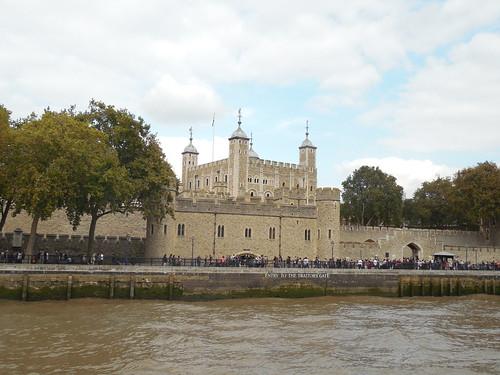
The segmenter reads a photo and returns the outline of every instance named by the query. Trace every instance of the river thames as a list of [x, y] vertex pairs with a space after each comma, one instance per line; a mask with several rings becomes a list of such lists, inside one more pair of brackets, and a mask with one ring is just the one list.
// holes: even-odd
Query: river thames
[[208, 302], [112, 301], [93, 299], [72, 300], [68, 302], [35, 302], [29, 303], [0, 301], [0, 374], [300, 374], [500, 374], [500, 298], [493, 296], [470, 297], [401, 299], [370, 297], [330, 297], [306, 299], [260, 299], [226, 300]]

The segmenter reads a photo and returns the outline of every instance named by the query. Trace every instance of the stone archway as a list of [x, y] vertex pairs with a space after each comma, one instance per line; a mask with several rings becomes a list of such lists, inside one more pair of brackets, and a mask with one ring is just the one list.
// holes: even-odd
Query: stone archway
[[418, 259], [422, 258], [422, 247], [414, 242], [411, 242], [403, 246], [402, 254], [403, 258]]

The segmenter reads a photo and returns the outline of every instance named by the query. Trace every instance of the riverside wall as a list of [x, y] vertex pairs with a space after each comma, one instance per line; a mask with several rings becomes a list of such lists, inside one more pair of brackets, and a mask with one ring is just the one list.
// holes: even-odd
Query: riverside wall
[[340, 295], [368, 295], [392, 297], [433, 296], [456, 296], [480, 293], [500, 295], [500, 272], [492, 271], [442, 271], [386, 270], [357, 270], [246, 268], [205, 268], [121, 266], [80, 266], [7, 264], [0, 266], [0, 299], [9, 299], [31, 301], [50, 299], [64, 300], [83, 297], [106, 298], [187, 300], [207, 300], [225, 298], [286, 297], [306, 297]]

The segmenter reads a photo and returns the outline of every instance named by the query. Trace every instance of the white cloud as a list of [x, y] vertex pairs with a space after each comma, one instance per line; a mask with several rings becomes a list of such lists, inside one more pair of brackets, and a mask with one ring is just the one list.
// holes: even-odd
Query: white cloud
[[422, 182], [426, 181], [430, 181], [438, 177], [442, 177], [451, 176], [456, 170], [446, 165], [436, 164], [430, 160], [421, 160], [405, 159], [394, 157], [389, 157], [385, 158], [363, 158], [342, 162], [337, 168], [337, 173], [343, 181], [356, 169], [364, 165], [378, 167], [384, 172], [396, 177], [398, 184], [403, 187], [407, 198], [412, 197], [415, 190], [419, 188]]
[[185, 125], [191, 123], [205, 123], [209, 124], [214, 113], [220, 113], [224, 111], [222, 101], [214, 90], [206, 84], [198, 80], [191, 79], [184, 82], [180, 82], [170, 76], [164, 75], [146, 94], [143, 101], [143, 106], [148, 114], [155, 120], [163, 124], [174, 124]]
[[[189, 139], [186, 137], [167, 137], [159, 136], [159, 140], [167, 159], [171, 165], [178, 178], [181, 178], [182, 174], [182, 153], [184, 149], [189, 143]], [[198, 159], [198, 163], [201, 164], [207, 163], [212, 161], [212, 140], [204, 139], [194, 139], [193, 144], [199, 153]], [[227, 138], [215, 136], [214, 160], [220, 160], [228, 157], [229, 149]]]
[[460, 150], [497, 150], [500, 143], [500, 133], [499, 129], [500, 109], [499, 101], [500, 95], [500, 35], [488, 34], [479, 34], [470, 41], [452, 49], [447, 59], [429, 59], [425, 65], [407, 84], [399, 99], [364, 116], [366, 122], [378, 125], [383, 124], [389, 127], [393, 132], [383, 142], [391, 147], [413, 151]]
[[[49, 2], [31, 1], [3, 1], [0, 16], [0, 34], [3, 38], [0, 53], [0, 99], [19, 116], [47, 106], [58, 107], [74, 103], [84, 105], [91, 96], [140, 113], [143, 102], [156, 120], [182, 122], [199, 121], [211, 107], [221, 105], [217, 85], [244, 82], [271, 84], [284, 84], [308, 81], [316, 83], [320, 91], [315, 96], [333, 98], [322, 102], [324, 106], [336, 106], [355, 101], [380, 81], [384, 72], [407, 63], [410, 53], [426, 54], [500, 19], [500, 1], [484, 0], [480, 3], [455, 0], [432, 2], [387, 0], [383, 2], [360, 1], [340, 2], [327, 0], [310, 3], [286, 0], [242, 2], [168, 1], [120, 1], [119, 6], [110, 1], [67, 2], [54, 0]], [[186, 107], [195, 99], [200, 99], [200, 109]], [[178, 98], [172, 87], [177, 87], [183, 100]]]

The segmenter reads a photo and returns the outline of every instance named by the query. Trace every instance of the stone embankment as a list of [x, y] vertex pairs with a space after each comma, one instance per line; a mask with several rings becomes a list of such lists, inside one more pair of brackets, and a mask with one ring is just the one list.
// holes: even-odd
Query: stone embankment
[[88, 266], [5, 264], [0, 266], [0, 299], [12, 299], [28, 301], [51, 299], [66, 299], [87, 297], [104, 298], [189, 300], [205, 300], [222, 298], [285, 297], [306, 297], [336, 295], [368, 295], [394, 297], [433, 296], [456, 296], [479, 293], [500, 295], [500, 272], [492, 271], [437, 271], [308, 269], [242, 268], [168, 267], [124, 266]]

